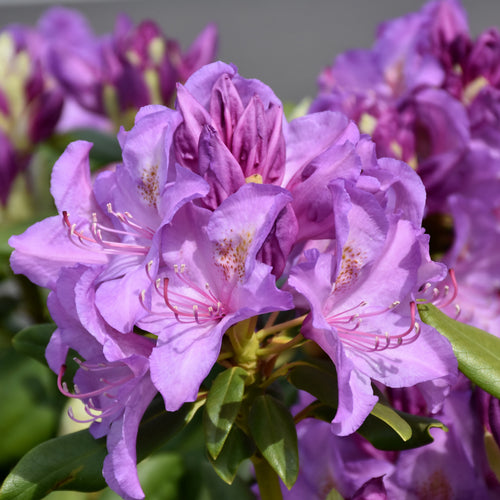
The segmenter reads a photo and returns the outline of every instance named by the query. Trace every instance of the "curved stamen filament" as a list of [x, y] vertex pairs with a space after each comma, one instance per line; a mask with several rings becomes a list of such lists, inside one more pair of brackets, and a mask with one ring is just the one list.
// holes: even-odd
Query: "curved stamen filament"
[[[217, 319], [223, 316], [221, 309], [222, 305], [220, 302], [214, 303], [213, 299], [204, 293], [202, 294], [199, 287], [193, 287], [195, 291], [199, 293], [205, 298], [210, 298], [211, 302], [207, 303], [186, 295], [181, 294], [169, 290], [169, 278], [164, 278], [163, 283], [163, 291], [162, 296], [166, 305], [174, 314], [177, 320], [181, 322], [180, 317], [186, 318], [194, 318], [195, 323], [200, 323], [200, 320], [212, 320]], [[178, 301], [174, 306], [169, 298], [173, 297]], [[186, 310], [179, 309], [184, 307]], [[186, 280], [181, 280], [186, 283]]]
[[[99, 378], [99, 382], [103, 384], [103, 386], [96, 390], [84, 393], [80, 392], [78, 387], [75, 383], [74, 387], [75, 393], [70, 392], [66, 383], [62, 381], [64, 375], [66, 370], [66, 365], [62, 365], [58, 375], [57, 382], [58, 387], [61, 393], [67, 397], [77, 399], [89, 399], [93, 397], [103, 395], [112, 399], [115, 397], [110, 395], [108, 391], [125, 383], [134, 378], [134, 374], [131, 372], [127, 375], [115, 381], [109, 381], [104, 378]], [[92, 370], [92, 368], [87, 367], [85, 368]], [[109, 366], [108, 369], [113, 367]], [[104, 369], [103, 367], [99, 369]]]
[[[418, 338], [420, 331], [420, 327], [416, 320], [416, 302], [410, 302], [410, 325], [408, 329], [399, 334], [391, 334], [387, 331], [383, 333], [377, 332], [364, 331], [360, 329], [363, 319], [386, 313], [401, 303], [395, 302], [390, 306], [382, 310], [363, 313], [358, 313], [344, 316], [344, 312], [328, 317], [327, 320], [330, 325], [337, 330], [339, 337], [345, 346], [358, 350], [366, 352], [371, 352], [397, 348], [402, 345], [406, 345], [413, 342]], [[356, 308], [351, 308], [345, 312], [351, 312]], [[364, 307], [365, 303], [361, 303], [360, 307]]]
[[[429, 302], [441, 309], [444, 309], [453, 303], [457, 297], [458, 293], [458, 286], [455, 274], [454, 269], [449, 269], [448, 273], [451, 282], [451, 286], [447, 284], [439, 288], [439, 286], [433, 287], [432, 283], [426, 283], [419, 290], [422, 298], [417, 299], [419, 303]], [[460, 306], [456, 303], [455, 307], [458, 316], [460, 310]], [[424, 298], [431, 288], [432, 289], [430, 298]]]
[[[57, 385], [62, 394], [70, 398], [79, 399], [85, 404], [85, 412], [92, 418], [84, 420], [75, 417], [71, 408], [68, 411], [68, 415], [75, 421], [81, 423], [90, 423], [113, 414], [123, 406], [111, 391], [121, 386], [134, 378], [134, 375], [132, 371], [126, 375], [121, 377], [116, 380], [109, 380], [103, 377], [99, 377], [98, 382], [103, 385], [95, 390], [82, 393], [76, 384], [74, 384], [74, 393], [70, 392], [67, 385], [62, 379], [66, 371], [66, 365], [62, 365], [57, 378]], [[90, 364], [75, 358], [75, 360], [80, 368], [88, 372], [98, 372], [114, 370], [125, 367], [127, 365], [119, 364], [112, 365], [103, 363], [95, 364]], [[95, 402], [95, 397], [104, 397], [105, 399], [98, 402], [103, 404], [105, 408], [99, 408]], [[106, 404], [107, 400], [111, 404]]]
[[[113, 235], [128, 236], [136, 240], [139, 238], [149, 240], [153, 239], [154, 231], [149, 228], [143, 228], [134, 223], [132, 224], [124, 216], [118, 217], [119, 213], [109, 212], [115, 216], [122, 222], [133, 228], [134, 232], [128, 231], [124, 231], [104, 226], [97, 222], [97, 214], [92, 212], [92, 220], [90, 224], [90, 232], [91, 236], [86, 235], [76, 229], [76, 224], [72, 224], [69, 219], [69, 215], [67, 211], [63, 211], [63, 223], [67, 227], [70, 240], [78, 246], [83, 247], [87, 250], [97, 252], [103, 252], [109, 254], [122, 254], [145, 255], [149, 252], [149, 245], [119, 242], [120, 241], [110, 241], [103, 238], [103, 232], [109, 233]], [[100, 248], [95, 248], [88, 244], [96, 244]]]
[[127, 234], [136, 235], [137, 233], [141, 234], [145, 237], [150, 239], [155, 235], [155, 230], [151, 228], [147, 227], [143, 227], [139, 225], [132, 221], [133, 217], [129, 212], [115, 212], [113, 211], [111, 203], [108, 203], [107, 206], [108, 213], [109, 213], [117, 218], [124, 224], [134, 229], [135, 233], [127, 232], [123, 232], [123, 234]]
[[[164, 277], [153, 280], [150, 272], [153, 265], [150, 261], [146, 266], [146, 273], [152, 283], [154, 291], [160, 297], [167, 308], [170, 312], [163, 311], [159, 312], [152, 310], [146, 303], [146, 290], [142, 291], [139, 297], [140, 302], [143, 307], [153, 318], [143, 320], [149, 322], [158, 320], [154, 317], [174, 317], [179, 323], [196, 323], [200, 324], [209, 321], [215, 321], [220, 319], [225, 316], [223, 304], [217, 299], [216, 295], [212, 292], [207, 282], [203, 288], [185, 275], [186, 265], [174, 265], [175, 278]], [[178, 280], [181, 286], [172, 286], [173, 279]], [[194, 293], [186, 293], [186, 287]]]
[[[455, 274], [454, 269], [449, 269], [449, 274], [451, 282], [453, 287], [453, 291], [450, 298], [443, 303], [435, 303], [436, 307], [444, 308], [451, 304], [456, 298], [458, 294], [458, 286]], [[448, 285], [444, 287], [444, 291], [441, 299], [444, 300], [449, 293], [450, 288]]]
[[78, 423], [84, 424], [91, 423], [95, 422], [96, 420], [103, 419], [117, 412], [122, 407], [119, 404], [115, 404], [98, 414], [94, 414], [91, 410], [87, 404], [85, 407], [85, 411], [91, 418], [83, 420], [75, 417], [72, 407], [68, 408], [68, 416], [74, 421]]

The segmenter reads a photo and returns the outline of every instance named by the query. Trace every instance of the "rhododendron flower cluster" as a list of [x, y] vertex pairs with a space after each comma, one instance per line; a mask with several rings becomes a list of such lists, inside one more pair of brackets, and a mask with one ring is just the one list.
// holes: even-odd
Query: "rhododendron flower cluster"
[[118, 16], [113, 33], [100, 36], [95, 35], [87, 20], [77, 11], [57, 7], [47, 11], [39, 20], [39, 31], [47, 43], [46, 58], [48, 67], [68, 96], [89, 112], [108, 117], [118, 126], [131, 118], [140, 107], [150, 104], [170, 104], [173, 98], [176, 82], [185, 80], [197, 69], [213, 60], [216, 51], [217, 33], [214, 25], [209, 25], [198, 37], [187, 52], [183, 53], [177, 41], [166, 37], [155, 21], [145, 20], [136, 26], [125, 14]]
[[[422, 178], [427, 194], [424, 224], [430, 229], [434, 250], [453, 271], [452, 277], [445, 280], [454, 291], [449, 300], [439, 296], [443, 289], [432, 291], [435, 299], [430, 299], [431, 285], [422, 289], [423, 294], [450, 315], [499, 336], [500, 303], [498, 293], [500, 281], [498, 254], [498, 195], [499, 191], [498, 128], [495, 110], [498, 105], [498, 31], [494, 28], [487, 30], [474, 39], [470, 36], [465, 12], [459, 2], [451, 0], [429, 2], [419, 11], [384, 23], [378, 28], [376, 41], [372, 49], [349, 51], [337, 57], [331, 66], [324, 69], [319, 78], [319, 93], [309, 111], [341, 110], [372, 135], [378, 154], [406, 160]], [[481, 446], [483, 427], [498, 440], [496, 399], [478, 389], [470, 402], [471, 390], [463, 380], [451, 393], [442, 419], [453, 431], [446, 437], [440, 436], [432, 447], [400, 453], [394, 473], [389, 467], [381, 486], [390, 498], [405, 494], [429, 498], [444, 490], [450, 498], [464, 495], [466, 486], [460, 483], [465, 477], [472, 490], [465, 495], [474, 498], [494, 498], [498, 493], [498, 482], [487, 465], [486, 455]], [[431, 465], [432, 448], [446, 447], [441, 453], [454, 457], [451, 470], [440, 464]], [[407, 467], [421, 454], [428, 457], [426, 471]], [[468, 431], [476, 428], [477, 436], [473, 438], [463, 429], [457, 430], [458, 420], [468, 418]], [[374, 471], [363, 478], [371, 480], [381, 474]], [[388, 492], [397, 485], [406, 493]], [[403, 391], [403, 400], [414, 397]], [[411, 412], [425, 414], [426, 409]], [[356, 482], [358, 488], [365, 482], [360, 480]], [[424, 477], [430, 474], [428, 482], [423, 482]], [[346, 455], [341, 461], [352, 460]], [[483, 402], [478, 411], [477, 401]]]
[[[334, 363], [338, 373], [339, 408], [331, 429], [338, 434], [350, 434], [359, 427], [378, 401], [371, 388], [371, 379], [396, 387], [430, 384], [427, 397], [437, 409], [456, 374], [456, 362], [448, 341], [419, 320], [415, 304], [419, 289], [430, 281], [439, 281], [447, 275], [444, 266], [430, 262], [427, 239], [421, 227], [425, 192], [417, 175], [403, 162], [376, 159], [372, 142], [342, 115], [328, 111], [286, 122], [279, 99], [261, 81], [243, 79], [234, 67], [217, 62], [198, 71], [179, 90], [176, 111], [153, 105], [139, 111], [133, 129], [119, 133], [123, 162], [91, 179], [88, 156], [91, 145], [82, 141], [71, 144], [54, 167], [51, 189], [59, 214], [34, 225], [22, 235], [11, 237], [13, 270], [50, 289], [50, 306], [58, 327], [47, 352], [51, 366], [63, 379], [64, 354], [70, 346], [82, 355], [77, 384], [93, 420], [102, 410], [98, 433], [109, 426], [106, 474], [107, 483], [126, 497], [141, 498], [130, 448], [153, 387], [162, 394], [167, 410], [176, 411], [183, 403], [197, 400], [201, 384], [219, 358], [258, 374], [260, 345], [252, 326], [245, 326], [245, 340], [234, 340], [243, 324], [260, 315], [297, 308], [309, 313], [301, 333], [321, 346]], [[102, 380], [92, 374], [99, 369], [110, 372]], [[113, 429], [123, 427], [124, 435], [115, 439]], [[237, 346], [245, 342], [253, 347], [238, 351]], [[107, 465], [115, 462], [125, 453], [120, 467]], [[137, 328], [151, 334], [145, 337], [133, 332]], [[102, 401], [107, 393], [113, 402]], [[125, 476], [119, 467], [130, 469]]]

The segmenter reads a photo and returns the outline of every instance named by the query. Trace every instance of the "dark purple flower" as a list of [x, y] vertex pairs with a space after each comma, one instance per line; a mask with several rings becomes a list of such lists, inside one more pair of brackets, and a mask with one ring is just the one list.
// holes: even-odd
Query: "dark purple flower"
[[284, 174], [285, 152], [285, 142], [283, 134], [283, 113], [281, 103], [269, 87], [257, 80], [244, 79], [237, 72], [235, 67], [220, 62], [206, 66], [194, 74], [183, 86], [179, 86], [176, 106], [184, 118], [175, 135], [174, 145], [177, 161], [205, 178], [211, 186], [210, 197], [205, 199], [206, 206], [213, 209], [241, 186], [250, 181], [280, 185]]
[[0, 33], [0, 54], [2, 61], [0, 73], [0, 139], [2, 152], [0, 160], [0, 176], [2, 180], [0, 190], [0, 202], [5, 206], [13, 182], [17, 174], [27, 167], [35, 145], [49, 137], [53, 132], [60, 117], [63, 104], [62, 92], [56, 85], [44, 66], [43, 54], [40, 49], [44, 42], [39, 33], [24, 26], [9, 26]]
[[202, 32], [187, 53], [183, 54], [176, 41], [168, 39], [154, 21], [146, 20], [135, 26], [127, 16], [122, 15], [117, 18], [114, 32], [100, 37], [96, 36], [84, 17], [76, 11], [59, 7], [55, 7], [46, 12], [39, 21], [39, 28], [47, 40], [47, 59], [52, 72], [71, 97], [87, 110], [110, 118], [117, 127], [123, 123], [129, 123], [131, 118], [140, 107], [150, 104], [171, 104], [175, 90], [175, 83], [187, 79], [190, 74], [214, 58], [217, 44], [217, 34], [214, 26], [210, 25]]

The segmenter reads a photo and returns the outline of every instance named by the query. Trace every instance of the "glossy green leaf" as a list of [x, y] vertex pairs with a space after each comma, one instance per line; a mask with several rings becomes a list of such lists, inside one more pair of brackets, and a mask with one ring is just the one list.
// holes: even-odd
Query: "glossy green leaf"
[[179, 499], [200, 500], [219, 500], [224, 499], [255, 500], [255, 496], [250, 491], [247, 484], [251, 477], [250, 471], [240, 468], [232, 484], [229, 485], [221, 479], [207, 459], [207, 453], [204, 438], [204, 432], [202, 422], [202, 412], [198, 412], [194, 417], [192, 422], [182, 430], [159, 451], [161, 452], [181, 454], [183, 460], [184, 472], [179, 484]]
[[234, 367], [224, 371], [217, 376], [213, 383], [207, 396], [203, 420], [207, 450], [212, 458], [216, 459], [221, 451], [238, 414], [244, 394], [245, 385], [245, 381], [248, 375], [246, 371], [239, 367]]
[[16, 350], [33, 358], [45, 365], [46, 365], [45, 353], [46, 347], [52, 334], [56, 330], [56, 325], [52, 323], [45, 324], [40, 324], [28, 327], [22, 330], [15, 335], [12, 342]]
[[392, 450], [396, 451], [414, 448], [428, 444], [433, 442], [433, 438], [429, 431], [432, 428], [440, 428], [444, 431], [448, 430], [441, 422], [435, 419], [426, 417], [418, 416], [395, 410], [383, 404], [377, 403], [373, 411], [357, 431], [377, 448], [383, 450]]
[[451, 342], [454, 353], [457, 359], [460, 371], [472, 381], [483, 389], [497, 398], [500, 398], [500, 339], [484, 331], [452, 319], [430, 304], [419, 304], [418, 308], [421, 320], [434, 327]]
[[[51, 491], [58, 489], [65, 489], [81, 491], [95, 491], [106, 487], [101, 471], [106, 451], [105, 438], [96, 440], [85, 430], [46, 441], [34, 448], [21, 459], [8, 476], [0, 491], [0, 500], [36, 500], [42, 498]], [[157, 397], [148, 409], [140, 425], [137, 443], [137, 454], [139, 462], [168, 440], [182, 428], [190, 416], [193, 405], [184, 405], [178, 412], [172, 413], [164, 411], [162, 399]]]
[[0, 350], [0, 466], [10, 465], [14, 463], [34, 446], [54, 436], [57, 430], [61, 408], [64, 402], [57, 389], [54, 375], [49, 369], [30, 358], [18, 353], [12, 347]]
[[[432, 428], [440, 428], [444, 431], [447, 430], [446, 426], [436, 419], [418, 416], [394, 410], [389, 408], [390, 412], [394, 412], [397, 416], [396, 420], [393, 416], [386, 418], [387, 422], [370, 414], [357, 432], [361, 434], [364, 438], [371, 442], [373, 446], [379, 449], [389, 451], [399, 451], [419, 447], [433, 442], [433, 438], [429, 431]], [[329, 406], [319, 401], [315, 401], [302, 411], [302, 418], [312, 417], [329, 423], [335, 417], [336, 409]], [[403, 439], [400, 433], [402, 429], [404, 437], [408, 431], [407, 425], [411, 430], [411, 436], [408, 440]], [[405, 423], [398, 433], [391, 425], [400, 426], [401, 422], [401, 418]], [[381, 414], [379, 408], [377, 413]]]
[[336, 374], [333, 366], [320, 366], [306, 363], [292, 367], [288, 375], [288, 379], [296, 388], [307, 392], [315, 397], [322, 402], [334, 408], [338, 406], [338, 384]]
[[86, 429], [78, 432], [46, 441], [27, 453], [10, 473], [0, 490], [0, 500], [32, 500], [41, 499], [50, 492], [57, 489], [72, 489], [80, 491], [96, 491], [106, 486], [101, 472], [106, 450], [105, 438], [95, 440]]
[[387, 425], [389, 427], [404, 441], [408, 441], [412, 435], [412, 430], [409, 424], [393, 409], [388, 406], [378, 403], [376, 403], [370, 414]]
[[299, 466], [296, 429], [293, 418], [288, 409], [279, 401], [268, 395], [261, 395], [256, 398], [251, 407], [248, 422], [252, 436], [259, 450], [287, 487], [291, 488], [296, 480]]
[[218, 475], [228, 484], [232, 484], [236, 475], [238, 469], [241, 463], [246, 459], [251, 458], [254, 450], [251, 441], [245, 433], [238, 426], [233, 426], [226, 439], [223, 448], [215, 460], [209, 456], [210, 461]]

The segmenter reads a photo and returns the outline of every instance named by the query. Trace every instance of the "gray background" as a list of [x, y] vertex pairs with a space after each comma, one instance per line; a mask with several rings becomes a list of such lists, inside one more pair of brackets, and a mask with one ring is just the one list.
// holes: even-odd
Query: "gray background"
[[[422, 0], [353, 0], [347, 1], [319, 0], [177, 0], [97, 0], [93, 1], [63, 1], [66, 6], [79, 9], [88, 17], [97, 33], [111, 32], [117, 12], [126, 12], [136, 21], [148, 18], [156, 20], [162, 27], [167, 36], [179, 39], [185, 49], [200, 30], [210, 21], [217, 22], [220, 34], [219, 59], [237, 64], [240, 74], [246, 77], [259, 78], [269, 85], [283, 101], [298, 101], [306, 95], [314, 95], [316, 91], [316, 78], [322, 67], [330, 63], [336, 54], [350, 48], [370, 47], [373, 41], [375, 29], [379, 22], [417, 9], [426, 2]], [[0, 16], [2, 26], [14, 22], [35, 23], [39, 16], [52, 2], [40, 0], [0, 0]], [[468, 13], [471, 32], [476, 34], [488, 27], [500, 24], [500, 0], [466, 0], [462, 1]]]

